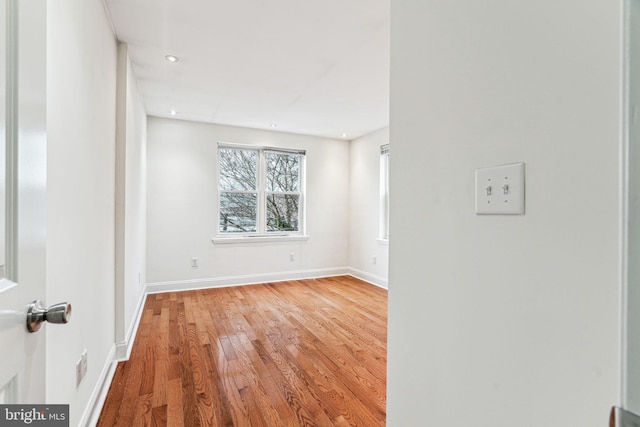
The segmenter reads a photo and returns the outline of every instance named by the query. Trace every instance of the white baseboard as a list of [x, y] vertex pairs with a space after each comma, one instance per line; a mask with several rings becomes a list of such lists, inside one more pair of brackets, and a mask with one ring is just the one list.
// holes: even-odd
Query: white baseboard
[[142, 291], [134, 316], [134, 321], [131, 323], [125, 342], [115, 343], [110, 352], [100, 375], [98, 381], [81, 419], [79, 426], [88, 427], [92, 427], [96, 425], [102, 410], [104, 404], [116, 369], [119, 362], [129, 358], [141, 317], [147, 294]]
[[145, 302], [146, 302], [147, 292], [143, 290], [140, 296], [134, 315], [134, 320], [131, 324], [127, 333], [124, 341], [116, 343], [115, 361], [121, 361], [128, 360], [135, 338], [136, 333], [138, 328]]
[[348, 266], [335, 268], [310, 270], [302, 270], [286, 272], [259, 274], [203, 279], [177, 281], [157, 282], [147, 284], [145, 292], [148, 294], [155, 293], [224, 287], [265, 283], [292, 280], [299, 280], [350, 274]]
[[109, 390], [113, 376], [117, 366], [117, 362], [114, 358], [115, 354], [115, 344], [111, 350], [106, 360], [106, 362], [99, 376], [98, 380], [83, 414], [78, 425], [84, 427], [92, 427], [96, 425]]
[[386, 289], [388, 289], [388, 280], [384, 278], [364, 271], [349, 267], [348, 270], [348, 274], [359, 279], [379, 287]]

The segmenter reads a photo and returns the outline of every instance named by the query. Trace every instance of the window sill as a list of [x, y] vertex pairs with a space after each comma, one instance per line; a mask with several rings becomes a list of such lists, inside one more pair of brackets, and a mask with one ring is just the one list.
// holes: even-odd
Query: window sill
[[215, 237], [211, 239], [214, 244], [223, 244], [246, 243], [260, 243], [283, 242], [303, 241], [307, 241], [310, 236], [306, 235], [286, 235], [270, 236], [249, 236], [227, 237]]
[[388, 239], [384, 239], [379, 238], [377, 241], [378, 245], [384, 246], [388, 246], [389, 245], [389, 241]]

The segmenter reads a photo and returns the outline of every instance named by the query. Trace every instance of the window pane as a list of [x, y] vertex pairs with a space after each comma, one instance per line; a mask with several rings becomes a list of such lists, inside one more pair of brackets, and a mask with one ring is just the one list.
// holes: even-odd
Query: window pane
[[258, 152], [253, 150], [246, 150], [226, 148], [219, 148], [219, 157], [220, 179], [219, 185], [221, 190], [257, 190], [257, 164]]
[[300, 159], [299, 155], [269, 153], [266, 157], [267, 161], [267, 191], [282, 192], [299, 192], [299, 179]]
[[220, 207], [219, 232], [255, 232], [257, 220], [257, 194], [233, 193], [220, 192]]
[[277, 194], [267, 194], [267, 231], [299, 231], [299, 195]]
[[384, 175], [385, 183], [385, 196], [384, 203], [385, 215], [384, 234], [384, 238], [389, 239], [389, 211], [390, 207], [389, 190], [389, 153], [385, 154], [385, 166], [384, 170], [385, 176]]

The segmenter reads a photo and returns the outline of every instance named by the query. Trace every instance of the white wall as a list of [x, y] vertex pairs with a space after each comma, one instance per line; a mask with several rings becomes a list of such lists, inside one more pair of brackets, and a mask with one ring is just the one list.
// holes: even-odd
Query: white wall
[[147, 124], [144, 102], [140, 94], [128, 54], [127, 44], [119, 43], [118, 52], [116, 173], [115, 203], [116, 215], [115, 243], [116, 248], [115, 271], [116, 308], [115, 319], [115, 339], [118, 346], [118, 358], [125, 358], [127, 346], [132, 343], [133, 338], [132, 334], [138, 307], [142, 300], [143, 286], [146, 281], [146, 132]]
[[[72, 321], [64, 327], [47, 327], [46, 400], [50, 403], [70, 404], [71, 415], [70, 426], [78, 424], [97, 384], [105, 363], [109, 362], [114, 340], [114, 182], [116, 66], [116, 43], [101, 0], [67, 0], [58, 2], [48, 2], [47, 85], [48, 168], [47, 219], [47, 304], [69, 300], [73, 307]], [[88, 349], [88, 373], [83, 383], [76, 389], [75, 363], [84, 349]]]
[[630, 49], [629, 65], [629, 87], [630, 91], [628, 101], [629, 105], [628, 165], [628, 189], [629, 193], [628, 202], [628, 258], [627, 262], [628, 282], [626, 310], [625, 364], [624, 368], [626, 382], [623, 399], [624, 408], [635, 413], [640, 413], [640, 264], [637, 260], [640, 256], [640, 123], [637, 119], [638, 111], [640, 107], [640, 0], [631, 0], [629, 4], [629, 18], [628, 25]]
[[[242, 128], [149, 117], [148, 124], [147, 171], [147, 280], [154, 291], [178, 286], [195, 287], [318, 275], [345, 273], [348, 262], [349, 168], [349, 143], [344, 141]], [[305, 149], [307, 153], [306, 162], [306, 221], [309, 240], [301, 242], [212, 244], [217, 228], [216, 200], [217, 194], [216, 170], [217, 142], [226, 142]], [[199, 258], [199, 268], [191, 268], [191, 258]], [[290, 253], [294, 253], [295, 261], [290, 262]]]
[[[392, 1], [391, 116], [391, 222], [389, 318], [388, 426], [575, 426], [596, 427], [607, 425], [609, 409], [620, 400], [619, 168], [621, 57], [621, 3], [607, 0], [514, 2], [509, 0], [444, 2], [397, 0]], [[522, 216], [475, 216], [474, 211], [474, 169], [518, 161], [526, 162], [526, 214]]]
[[380, 235], [380, 147], [389, 143], [389, 128], [387, 127], [351, 141], [350, 148], [350, 179], [351, 187], [350, 191], [349, 242], [349, 261], [350, 271], [353, 275], [381, 286], [386, 287], [388, 274], [388, 244], [382, 244], [378, 242]]

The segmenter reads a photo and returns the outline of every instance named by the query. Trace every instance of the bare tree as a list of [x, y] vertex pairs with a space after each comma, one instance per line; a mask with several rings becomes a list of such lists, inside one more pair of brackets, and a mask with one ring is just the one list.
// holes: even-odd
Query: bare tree
[[300, 170], [300, 157], [296, 155], [284, 154], [275, 154], [271, 153], [267, 155], [267, 189], [270, 193], [267, 196], [267, 225], [268, 231], [298, 231], [299, 205], [299, 194], [290, 194], [299, 192], [300, 180], [299, 174]]
[[220, 180], [220, 190], [257, 190], [257, 165], [258, 151], [250, 150], [230, 149], [224, 148], [219, 150]]
[[220, 194], [220, 231], [227, 232], [249, 232], [256, 231], [257, 215], [257, 164], [258, 152], [254, 150], [248, 150], [221, 148], [219, 152]]

